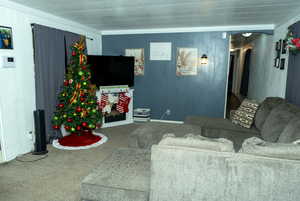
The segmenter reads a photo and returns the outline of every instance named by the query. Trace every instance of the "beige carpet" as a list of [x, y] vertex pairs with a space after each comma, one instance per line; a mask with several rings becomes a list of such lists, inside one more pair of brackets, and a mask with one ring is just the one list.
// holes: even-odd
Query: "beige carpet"
[[[127, 142], [128, 134], [132, 132], [139, 124], [131, 124], [131, 125], [103, 129], [98, 130], [109, 138], [108, 142], [96, 148], [87, 150], [71, 151], [58, 150], [49, 145], [48, 148], [49, 152], [47, 158], [36, 162], [30, 163], [19, 162], [15, 160], [5, 164], [0, 164], [0, 201], [80, 201], [80, 181], [98, 164], [115, 150], [120, 147], [127, 147]], [[21, 158], [23, 160], [30, 160], [39, 158], [40, 156], [27, 155]]]

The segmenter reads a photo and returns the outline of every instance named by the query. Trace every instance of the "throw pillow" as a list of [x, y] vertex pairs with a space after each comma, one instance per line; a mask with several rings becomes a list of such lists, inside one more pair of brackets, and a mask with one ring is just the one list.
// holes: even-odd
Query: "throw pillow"
[[235, 112], [232, 118], [232, 123], [237, 124], [243, 127], [247, 128], [251, 128], [252, 124], [253, 124], [255, 115], [259, 105], [256, 101], [247, 99], [245, 99], [242, 103], [240, 107]]
[[176, 138], [174, 134], [166, 134], [160, 142], [159, 145], [172, 146], [178, 146], [191, 148], [195, 148], [204, 149], [222, 152], [234, 152], [233, 143], [229, 140], [222, 138], [210, 138], [199, 135], [188, 134], [183, 137], [177, 137]]
[[278, 142], [283, 143], [291, 143], [295, 141], [300, 139], [300, 118], [298, 117], [294, 117], [296, 118], [291, 119], [280, 135], [278, 141]]
[[300, 160], [300, 148], [299, 144], [285, 143], [270, 143], [256, 137], [251, 137], [253, 138], [246, 139], [242, 145], [242, 147], [238, 153], [242, 153], [254, 155], [267, 157], [285, 159], [296, 160]]

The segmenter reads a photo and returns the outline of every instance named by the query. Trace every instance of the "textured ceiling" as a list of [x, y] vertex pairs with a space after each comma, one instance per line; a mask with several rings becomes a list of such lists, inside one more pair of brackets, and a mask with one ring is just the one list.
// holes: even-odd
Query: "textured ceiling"
[[159, 28], [190, 27], [217, 26], [251, 25], [268, 24], [276, 24], [296, 13], [300, 8], [300, 0], [10, 0], [12, 1], [56, 15], [100, 30], [140, 29]]

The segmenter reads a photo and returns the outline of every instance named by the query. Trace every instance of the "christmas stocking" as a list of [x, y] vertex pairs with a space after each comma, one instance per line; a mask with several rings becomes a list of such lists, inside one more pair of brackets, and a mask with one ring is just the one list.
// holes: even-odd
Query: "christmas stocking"
[[101, 97], [100, 105], [99, 106], [102, 111], [104, 108], [108, 103], [108, 95], [106, 94], [102, 94]]
[[120, 93], [119, 96], [119, 101], [117, 105], [117, 110], [121, 113], [125, 113], [123, 112], [127, 113], [129, 110], [129, 108], [128, 108], [131, 98], [125, 95], [125, 93]]

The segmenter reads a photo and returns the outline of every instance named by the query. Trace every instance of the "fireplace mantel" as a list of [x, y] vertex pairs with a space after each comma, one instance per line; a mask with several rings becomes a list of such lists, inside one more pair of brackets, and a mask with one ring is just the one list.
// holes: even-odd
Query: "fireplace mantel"
[[102, 128], [112, 127], [117, 126], [129, 124], [133, 123], [133, 93], [134, 89], [131, 89], [127, 86], [106, 86], [104, 87], [100, 87], [100, 88], [96, 93], [98, 99], [100, 102], [102, 94], [109, 94], [114, 93], [112, 94], [121, 93], [126, 93], [128, 97], [132, 98], [131, 99], [128, 107], [129, 111], [126, 114], [126, 119], [124, 120], [111, 122], [107, 123], [106, 124], [105, 119], [103, 116], [102, 123]]

